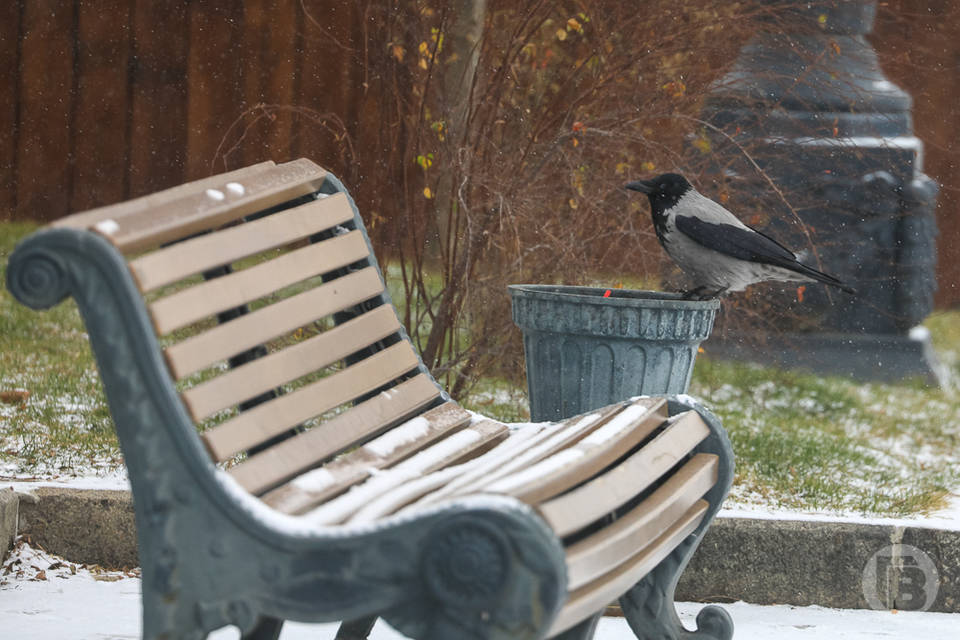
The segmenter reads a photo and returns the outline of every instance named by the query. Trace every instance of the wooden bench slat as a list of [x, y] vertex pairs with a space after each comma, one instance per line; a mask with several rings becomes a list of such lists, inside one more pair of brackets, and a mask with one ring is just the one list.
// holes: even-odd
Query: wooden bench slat
[[[471, 423], [472, 415], [453, 402], [447, 402], [393, 428], [365, 445], [344, 454], [320, 468], [306, 473], [262, 496], [262, 500], [271, 507], [288, 514], [301, 514], [369, 476], [372, 471], [382, 469], [403, 460], [418, 450]], [[399, 387], [392, 395], [400, 395]]]
[[[619, 404], [606, 407], [596, 412], [570, 418], [560, 423], [542, 426], [540, 431], [520, 448], [502, 451], [502, 457], [486, 467], [473, 469], [462, 474], [434, 492], [424, 497], [418, 504], [423, 505], [432, 504], [451, 496], [468, 494], [503, 477], [535, 463], [563, 448], [568, 446], [582, 439], [604, 424], [613, 416], [624, 408], [626, 404]], [[527, 430], [539, 425], [528, 425], [523, 428]]]
[[[349, 519], [350, 523], [369, 522], [392, 514], [467, 473], [471, 471], [481, 471], [496, 468], [500, 461], [522, 448], [538, 435], [535, 424], [527, 428], [511, 431], [507, 437], [490, 450], [462, 464], [447, 467], [414, 478], [389, 489], [363, 506]], [[420, 508], [423, 503], [418, 501], [414, 508]]]
[[273, 161], [266, 161], [226, 173], [204, 178], [130, 200], [100, 207], [64, 217], [51, 223], [50, 227], [64, 227], [80, 229], [89, 229], [101, 221], [111, 219], [117, 221], [127, 216], [139, 214], [150, 209], [159, 207], [193, 193], [203, 192], [208, 188], [213, 188], [234, 181], [241, 181], [256, 173], [270, 169], [276, 166]]
[[658, 399], [652, 408], [646, 405], [647, 399], [628, 406], [598, 429], [572, 447], [567, 448], [539, 462], [485, 486], [488, 491], [511, 495], [530, 504], [537, 504], [591, 478], [595, 474], [646, 438], [667, 418], [666, 400]]
[[259, 494], [315, 466], [324, 460], [380, 432], [390, 425], [407, 418], [436, 400], [440, 394], [439, 388], [425, 375], [420, 374], [392, 388], [390, 393], [383, 392], [353, 407], [321, 425], [280, 442], [227, 470], [240, 485], [253, 494]]
[[510, 431], [506, 425], [489, 420], [482, 420], [458, 431], [424, 449], [397, 465], [379, 472], [348, 492], [330, 500], [310, 511], [304, 517], [314, 524], [327, 525], [341, 523], [373, 500], [402, 483], [454, 464], [504, 437]]
[[140, 290], [145, 293], [213, 268], [265, 251], [281, 247], [353, 219], [353, 211], [345, 194], [338, 193], [328, 197], [306, 203], [264, 218], [222, 230], [215, 234], [202, 235], [139, 257], [128, 263]]
[[697, 454], [640, 504], [612, 524], [567, 548], [568, 589], [574, 590], [612, 570], [626, 558], [639, 551], [645, 543], [656, 539], [706, 494], [716, 482], [719, 464], [718, 456], [710, 454]]
[[150, 305], [149, 310], [158, 335], [164, 335], [202, 319], [261, 298], [293, 284], [327, 273], [362, 260], [369, 255], [367, 244], [360, 231], [353, 231], [344, 235], [304, 247], [242, 270], [200, 283], [160, 299]]
[[202, 420], [222, 409], [231, 406], [330, 365], [397, 332], [401, 326], [391, 305], [383, 305], [306, 340], [238, 367], [182, 392], [181, 397], [194, 421]]
[[665, 429], [639, 450], [605, 473], [559, 496], [541, 504], [538, 509], [559, 537], [563, 537], [595, 521], [626, 503], [648, 487], [677, 464], [709, 435], [709, 428], [696, 412], [689, 411], [680, 415]]
[[241, 182], [227, 181], [198, 193], [189, 193], [149, 210], [149, 215], [128, 215], [116, 220], [110, 219], [100, 220], [93, 229], [110, 240], [119, 251], [127, 253], [148, 249], [232, 222], [248, 215], [319, 190], [326, 176], [326, 171], [308, 160], [300, 159], [249, 175]]
[[678, 544], [695, 530], [704, 516], [709, 506], [705, 500], [699, 500], [676, 523], [638, 554], [620, 565], [613, 571], [570, 593], [567, 601], [556, 618], [547, 636], [551, 637], [563, 632], [589, 616], [594, 614], [628, 590], [675, 549]]
[[180, 379], [192, 373], [305, 325], [317, 319], [348, 308], [373, 297], [383, 292], [383, 285], [375, 268], [367, 267], [235, 319], [173, 345], [164, 350], [169, 368], [176, 379]]
[[303, 422], [372, 391], [417, 367], [420, 361], [408, 342], [399, 342], [360, 361], [347, 368], [292, 392], [256, 406], [225, 422], [204, 432], [202, 437], [215, 461], [224, 461], [236, 454], [284, 432]]

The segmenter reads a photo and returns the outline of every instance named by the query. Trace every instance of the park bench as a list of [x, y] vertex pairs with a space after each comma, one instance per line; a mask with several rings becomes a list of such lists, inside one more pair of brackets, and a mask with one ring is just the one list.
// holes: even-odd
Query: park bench
[[399, 322], [355, 204], [337, 178], [306, 159], [279, 165], [266, 162], [133, 200], [66, 217], [24, 239], [10, 257], [7, 286], [22, 303], [40, 310], [73, 296], [85, 321], [121, 444], [133, 491], [142, 575], [143, 638], [200, 638], [225, 625], [239, 626], [244, 638], [276, 638], [285, 619], [312, 622], [345, 621], [339, 637], [363, 636], [377, 615], [413, 639], [590, 638], [603, 609], [618, 598], [629, 623], [640, 638], [730, 638], [733, 628], [725, 611], [712, 605], [701, 610], [695, 637], [682, 631], [672, 603], [676, 581], [730, 487], [733, 466], [729, 443], [716, 418], [690, 398], [636, 398], [556, 423], [508, 425], [465, 411], [434, 381]]

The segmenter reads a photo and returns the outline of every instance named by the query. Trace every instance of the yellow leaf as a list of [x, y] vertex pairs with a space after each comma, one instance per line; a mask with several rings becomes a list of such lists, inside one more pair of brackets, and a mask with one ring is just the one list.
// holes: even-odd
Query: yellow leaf
[[630, 168], [630, 164], [626, 162], [621, 162], [616, 165], [615, 170], [617, 175], [622, 175]]
[[426, 59], [421, 57], [419, 60], [419, 62], [418, 66], [422, 69], [426, 70], [428, 67]]
[[653, 171], [655, 168], [655, 164], [652, 162], [646, 161], [641, 164], [641, 170], [645, 172]]
[[579, 205], [578, 204], [577, 200], [573, 198], [568, 199], [568, 203], [571, 209], [577, 209]]
[[575, 148], [576, 147], [579, 145], [579, 142], [577, 138], [575, 137], [573, 138], [572, 139], [572, 144]]
[[428, 199], [432, 199], [433, 195], [431, 190], [429, 187], [425, 187], [423, 191], [423, 193], [424, 197]]
[[700, 152], [705, 154], [710, 152], [712, 147], [710, 141], [704, 136], [698, 136], [693, 142], [693, 146], [699, 150]]
[[566, 30], [562, 29], [558, 29], [556, 33], [556, 36], [558, 40], [563, 41], [567, 38], [567, 34]]
[[393, 44], [391, 48], [391, 52], [394, 58], [399, 62], [403, 62], [405, 54], [405, 50], [403, 46], [397, 44]]
[[567, 22], [567, 28], [574, 31], [579, 32], [582, 30], [582, 26], [580, 22], [575, 18], [570, 18]]

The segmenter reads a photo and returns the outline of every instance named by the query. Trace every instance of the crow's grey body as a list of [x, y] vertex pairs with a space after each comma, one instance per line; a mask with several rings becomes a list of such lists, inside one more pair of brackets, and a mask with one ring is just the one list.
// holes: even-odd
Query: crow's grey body
[[716, 291], [725, 290], [729, 292], [742, 291], [748, 286], [757, 282], [770, 280], [783, 281], [814, 281], [809, 277], [778, 266], [746, 261], [708, 248], [677, 229], [677, 211], [683, 210], [702, 220], [718, 225], [728, 225], [745, 230], [750, 229], [723, 207], [692, 189], [681, 198], [677, 205], [665, 212], [663, 223], [667, 231], [664, 235], [658, 234], [661, 243], [668, 254], [692, 280], [696, 286]]
[[752, 284], [763, 281], [778, 281], [821, 282], [853, 292], [837, 279], [800, 263], [795, 254], [771, 238], [744, 224], [724, 207], [699, 193], [680, 175], [665, 174], [652, 180], [631, 182], [626, 187], [647, 194], [650, 200], [652, 216], [657, 237], [668, 254], [694, 280], [695, 292], [716, 294], [742, 290]]

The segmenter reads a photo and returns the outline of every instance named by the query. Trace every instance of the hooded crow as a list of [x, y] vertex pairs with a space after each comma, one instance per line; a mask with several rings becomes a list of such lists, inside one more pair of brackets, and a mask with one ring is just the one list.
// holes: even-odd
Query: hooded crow
[[659, 241], [669, 255], [694, 281], [695, 288], [687, 293], [688, 297], [715, 297], [727, 292], [741, 291], [751, 284], [768, 280], [778, 281], [821, 282], [854, 294], [854, 290], [836, 278], [801, 263], [794, 253], [770, 237], [746, 225], [721, 205], [697, 192], [683, 176], [667, 172], [650, 180], [640, 180], [628, 183], [625, 187], [645, 194], [649, 197], [654, 228]]

